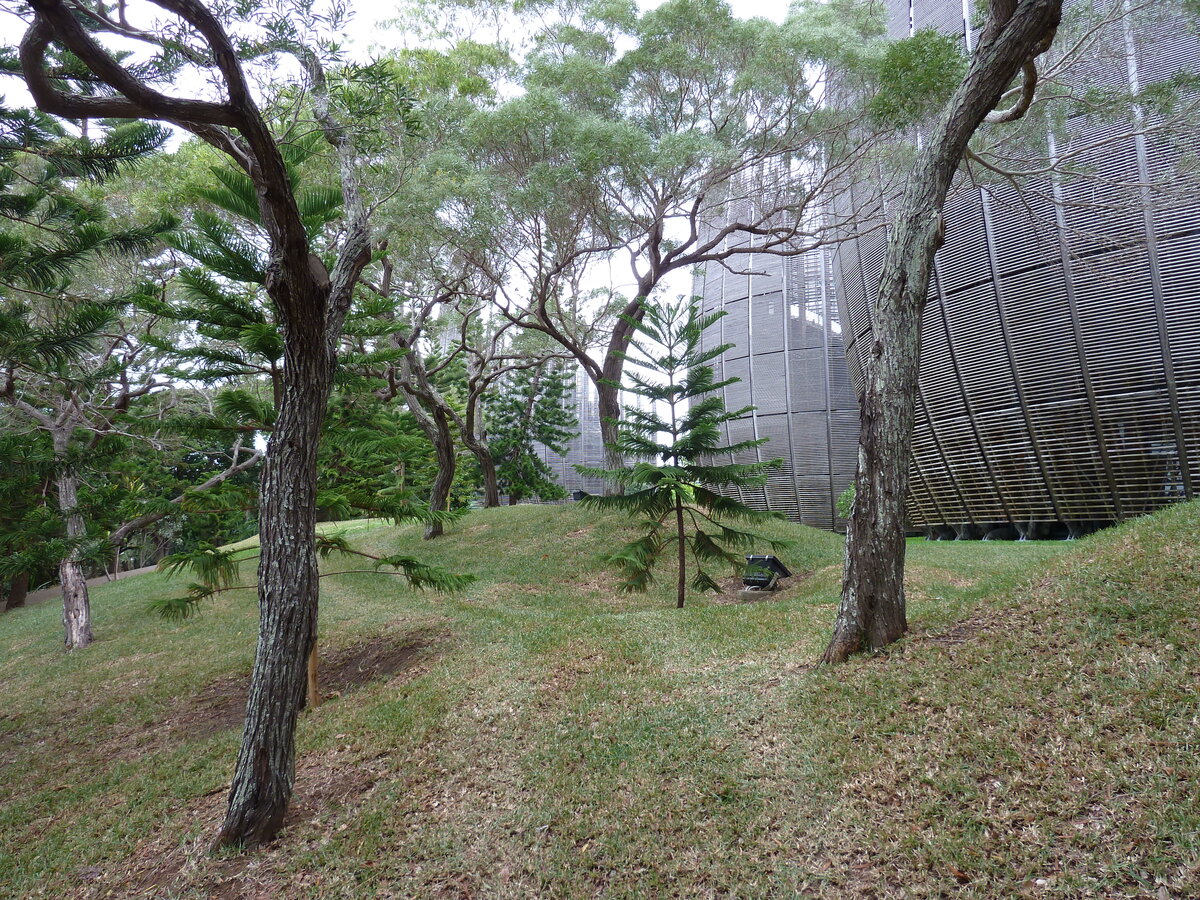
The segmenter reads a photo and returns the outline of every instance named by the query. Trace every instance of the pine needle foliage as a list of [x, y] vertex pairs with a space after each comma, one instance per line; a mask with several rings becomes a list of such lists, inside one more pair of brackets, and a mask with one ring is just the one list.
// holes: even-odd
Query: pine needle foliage
[[570, 440], [577, 435], [578, 420], [568, 404], [570, 385], [568, 373], [558, 361], [537, 368], [517, 370], [501, 383], [497, 400], [489, 407], [489, 448], [495, 463], [500, 486], [513, 503], [528, 497], [537, 497], [545, 502], [566, 497], [566, 491], [554, 479], [551, 469], [538, 452], [536, 445], [540, 443], [561, 455], [566, 453]]
[[689, 556], [694, 573], [690, 581], [693, 590], [721, 592], [711, 572], [720, 565], [739, 572], [745, 566], [741, 550], [766, 546], [778, 552], [788, 543], [763, 537], [745, 527], [776, 517], [718, 493], [717, 489], [759, 486], [782, 460], [751, 463], [718, 462], [764, 443], [765, 439], [722, 444], [720, 426], [751, 411], [752, 407], [727, 412], [718, 390], [740, 379], [716, 380], [710, 362], [733, 345], [701, 347], [701, 335], [726, 313], [701, 314], [695, 302], [682, 299], [674, 302], [647, 301], [643, 321], [631, 321], [638, 333], [624, 359], [635, 367], [627, 371], [627, 390], [649, 402], [643, 407], [625, 408], [616, 445], [626, 459], [639, 461], [617, 470], [576, 467], [582, 474], [601, 477], [624, 488], [624, 494], [613, 496], [586, 495], [581, 502], [598, 510], [618, 510], [640, 518], [640, 536], [602, 559], [622, 574], [621, 591], [642, 592], [653, 582], [655, 566], [672, 550], [677, 562], [677, 608], [684, 608]]
[[[219, 548], [206, 543], [189, 550], [165, 557], [158, 563], [158, 569], [172, 576], [185, 572], [191, 572], [198, 580], [188, 584], [184, 594], [155, 598], [149, 605], [149, 610], [166, 620], [179, 621], [193, 617], [203, 602], [225, 592], [253, 587], [239, 582], [239, 564], [252, 557], [242, 557], [237, 550]], [[377, 556], [352, 548], [342, 533], [316, 534], [316, 549], [322, 559], [328, 559], [338, 554], [368, 560], [370, 568], [323, 572], [320, 577], [355, 572], [373, 573], [401, 577], [415, 590], [431, 589], [443, 592], [463, 591], [476, 580], [472, 575], [455, 573], [407, 555]], [[394, 511], [393, 522], [425, 521], [429, 511], [414, 507], [403, 512], [398, 506]]]

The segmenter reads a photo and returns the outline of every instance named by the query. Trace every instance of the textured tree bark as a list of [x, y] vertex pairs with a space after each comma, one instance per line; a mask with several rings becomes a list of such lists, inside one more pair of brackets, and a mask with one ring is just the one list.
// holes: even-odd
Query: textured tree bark
[[1061, 17], [1062, 0], [993, 0], [991, 15], [965, 77], [917, 157], [891, 233], [877, 297], [872, 306], [873, 342], [865, 369], [865, 387], [860, 406], [861, 434], [854, 511], [848, 524], [843, 589], [833, 636], [822, 658], [825, 663], [838, 663], [859, 650], [878, 649], [900, 638], [907, 628], [903, 579], [905, 547], [904, 505], [911, 461], [911, 441], [920, 358], [920, 329], [933, 259], [944, 238], [942, 211], [948, 191], [972, 135], [997, 104], [1017, 73], [1025, 68], [1025, 78], [1033, 77], [1031, 61], [1049, 47]]
[[469, 435], [469, 427], [462, 430], [463, 441], [467, 448], [475, 457], [480, 468], [484, 490], [484, 506], [490, 508], [497, 507], [501, 505], [496, 467], [486, 439], [482, 439], [477, 435]]
[[[351, 136], [331, 114], [325, 75], [317, 55], [299, 43], [287, 47], [308, 75], [310, 98], [318, 126], [333, 150], [341, 182], [344, 216], [336, 262], [331, 272], [314, 252], [276, 136], [257, 106], [236, 47], [221, 21], [202, 0], [151, 0], [152, 4], [181, 19], [206, 48], [199, 52], [212, 61], [211, 73], [222, 83], [224, 100], [188, 99], [161, 93], [123, 66], [102, 43], [81, 22], [76, 8], [64, 0], [27, 0], [33, 15], [20, 46], [21, 69], [32, 96], [42, 110], [70, 118], [118, 117], [159, 119], [177, 124], [226, 154], [252, 181], [270, 256], [265, 287], [279, 314], [284, 338], [284, 367], [278, 382], [278, 415], [261, 477], [259, 593], [260, 629], [243, 738], [225, 819], [216, 846], [254, 845], [273, 837], [283, 822], [294, 779], [294, 733], [306, 686], [306, 662], [316, 637], [318, 578], [315, 541], [316, 451], [335, 366], [335, 348], [357, 283], [370, 258], [371, 240], [356, 153]], [[112, 95], [71, 93], [49, 76], [46, 53], [53, 40], [65, 45], [99, 80], [113, 88]], [[103, 21], [108, 11], [102, 7], [89, 14]]]
[[[597, 384], [598, 406], [600, 421], [601, 437], [604, 449], [604, 467], [610, 470], [622, 469], [624, 462], [623, 456], [617, 448], [621, 412], [618, 388], [602, 382]], [[618, 485], [609, 484], [606, 488], [606, 493], [610, 494], [621, 493]], [[610, 370], [615, 369], [615, 375], [618, 380], [621, 376], [621, 368], [617, 366], [606, 366], [606, 377]]]
[[[432, 413], [433, 429], [427, 433], [434, 445], [438, 469], [431, 491], [429, 504], [432, 511], [441, 512], [449, 509], [449, 499], [456, 468], [456, 460], [453, 436], [449, 420], [443, 410], [437, 409]], [[423, 538], [430, 540], [442, 535], [444, 531], [442, 523], [435, 521], [428, 524]]]
[[482, 474], [485, 496], [484, 505], [489, 508], [501, 506], [499, 484], [495, 464], [490, 453], [486, 447], [476, 454]]
[[[621, 414], [620, 399], [620, 388], [624, 367], [624, 355], [636, 333], [636, 323], [641, 322], [645, 314], [644, 300], [658, 282], [650, 277], [646, 277], [641, 280], [637, 297], [622, 312], [622, 317], [614, 326], [605, 355], [599, 379], [594, 379], [597, 392], [602, 442], [604, 447], [605, 469], [616, 470], [624, 467], [623, 455], [617, 447]], [[623, 493], [622, 486], [610, 482], [605, 489], [605, 494], [616, 495]]]
[[335, 356], [327, 336], [324, 318], [325, 297], [316, 296], [300, 308], [311, 313], [288, 324], [280, 408], [275, 428], [271, 435], [261, 477], [259, 590], [260, 628], [242, 741], [225, 819], [216, 846], [255, 846], [272, 839], [281, 827], [293, 787], [295, 767], [294, 735], [298, 716], [306, 699], [308, 662], [316, 637], [318, 602], [318, 562], [315, 550], [317, 447], [332, 382]]
[[[63, 619], [66, 650], [75, 650], [87, 647], [93, 640], [89, 594], [80, 559], [80, 549], [77, 542], [84, 536], [86, 530], [84, 520], [78, 509], [78, 476], [72, 469], [64, 466], [57, 478], [57, 489], [59, 509], [65, 520], [67, 536], [71, 543], [68, 553], [59, 563], [59, 575], [63, 598]], [[61, 451], [65, 453], [65, 441]], [[56, 449], [59, 442], [56, 435]]]
[[5, 612], [25, 606], [30, 579], [29, 573], [17, 573], [12, 579], [5, 603]]

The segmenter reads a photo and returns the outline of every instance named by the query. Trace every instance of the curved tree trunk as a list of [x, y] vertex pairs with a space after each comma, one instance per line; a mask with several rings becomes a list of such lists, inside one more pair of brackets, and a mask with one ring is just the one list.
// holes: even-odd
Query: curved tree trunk
[[463, 441], [469, 451], [475, 456], [480, 468], [484, 490], [484, 506], [490, 508], [497, 507], [501, 505], [496, 466], [486, 439], [476, 435], [469, 436], [464, 429], [463, 434]]
[[309, 298], [306, 308], [319, 314], [288, 327], [279, 415], [269, 442], [261, 477], [259, 591], [260, 629], [242, 743], [233, 780], [226, 816], [216, 846], [255, 846], [273, 838], [282, 825], [292, 791], [295, 766], [294, 736], [298, 715], [305, 703], [309, 660], [316, 638], [318, 603], [318, 563], [315, 549], [317, 448], [332, 381], [335, 354], [325, 335], [324, 298]]
[[482, 473], [485, 497], [485, 507], [500, 507], [501, 501], [497, 473], [495, 463], [489, 451], [485, 449], [477, 455]]
[[1026, 79], [1036, 78], [1027, 64], [1048, 48], [1061, 17], [1062, 0], [993, 0], [990, 17], [966, 76], [917, 157], [889, 240], [878, 295], [872, 307], [873, 342], [865, 369], [865, 387], [860, 410], [861, 431], [856, 496], [848, 528], [842, 596], [834, 632], [823, 658], [826, 663], [838, 663], [859, 650], [882, 648], [902, 636], [907, 628], [903, 580], [905, 545], [905, 507], [919, 366], [921, 316], [927, 297], [932, 261], [945, 236], [941, 214], [951, 182], [972, 136], [1024, 65]]
[[[455, 445], [449, 421], [444, 411], [436, 409], [431, 416], [433, 428], [429, 435], [434, 446], [438, 467], [431, 492], [429, 504], [432, 511], [443, 512], [449, 508], [449, 497], [455, 474], [456, 466]], [[443, 535], [444, 531], [442, 522], [429, 522], [424, 535], [427, 541]]]
[[[299, 43], [289, 49], [308, 77], [313, 112], [338, 164], [345, 221], [336, 263], [331, 271], [314, 252], [277, 139], [257, 106], [233, 41], [209, 6], [197, 0], [158, 3], [202, 37], [214, 65], [210, 71], [224, 88], [224, 102], [164, 95], [142, 83], [81, 25], [76, 10], [63, 0], [38, 0], [20, 49], [21, 68], [34, 99], [43, 110], [70, 118], [154, 118], [177, 124], [229, 156], [252, 181], [270, 258], [264, 287], [276, 306], [284, 340], [284, 365], [279, 389], [278, 416], [261, 476], [259, 593], [260, 629], [244, 733], [226, 815], [216, 846], [253, 845], [272, 838], [282, 823], [294, 779], [294, 732], [305, 689], [307, 659], [316, 637], [318, 578], [315, 538], [317, 447], [336, 360], [335, 346], [362, 270], [370, 262], [369, 210], [364, 201], [353, 139], [331, 113], [326, 79], [318, 55]], [[117, 96], [75, 94], [59, 90], [47, 75], [47, 48], [55, 40], [71, 50]]]
[[[601, 370], [601, 378], [593, 380], [597, 390], [601, 433], [604, 449], [605, 469], [616, 470], [624, 467], [624, 456], [617, 448], [617, 442], [621, 415], [620, 390], [624, 367], [624, 356], [637, 332], [636, 324], [641, 322], [645, 314], [644, 298], [648, 296], [658, 281], [644, 277], [639, 285], [638, 296], [626, 306], [612, 332]], [[606, 486], [606, 494], [615, 495], [623, 493], [622, 486], [610, 482]]]

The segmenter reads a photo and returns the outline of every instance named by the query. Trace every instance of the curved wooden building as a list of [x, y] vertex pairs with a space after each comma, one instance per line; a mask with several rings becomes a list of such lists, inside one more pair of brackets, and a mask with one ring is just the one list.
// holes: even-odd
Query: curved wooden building
[[[1167, 128], [1154, 110], [1133, 103], [1127, 116], [1070, 118], [1046, 138], [1045, 157], [1070, 161], [1073, 174], [1024, 182], [1020, 194], [1004, 179], [961, 187], [946, 207], [946, 243], [936, 258], [935, 278], [923, 324], [923, 353], [909, 509], [914, 526], [953, 526], [959, 536], [976, 537], [1012, 526], [1025, 536], [1076, 534], [1195, 495], [1200, 471], [1200, 168], [1200, 124]], [[1091, 89], [1127, 88], [1136, 95], [1182, 71], [1200, 71], [1200, 38], [1155, 3], [1135, 21], [1104, 23], [1083, 67], [1071, 77]], [[879, 233], [842, 245], [837, 255], [838, 290], [852, 371], [871, 342], [867, 300], [878, 281], [886, 237]], [[889, 0], [894, 37], [928, 25], [972, 39], [960, 0]], [[871, 209], [869, 191], [860, 190], [856, 203]]]
[[728, 343], [735, 345], [714, 362], [718, 380], [735, 377], [741, 380], [722, 389], [727, 410], [736, 410], [753, 404], [753, 413], [727, 423], [725, 437], [730, 444], [753, 438], [768, 438], [767, 442], [735, 459], [740, 463], [782, 458], [783, 466], [771, 474], [765, 487], [743, 491], [739, 499], [753, 507], [780, 512], [792, 520], [827, 529], [840, 527], [835, 500], [854, 479], [857, 455], [858, 416], [857, 404], [847, 367], [833, 279], [832, 258], [825, 248], [787, 259], [765, 253], [731, 257], [729, 268], [709, 264], [693, 286], [705, 313], [723, 309], [727, 314], [703, 335], [708, 347]]
[[[947, 240], [939, 255], [923, 326], [923, 353], [909, 509], [911, 523], [937, 537], [1067, 537], [1195, 495], [1200, 472], [1200, 163], [1200, 123], [1168, 128], [1149, 105], [1126, 104], [1127, 113], [1030, 124], [1045, 161], [1066, 163], [1070, 174], [1023, 180], [1020, 193], [1004, 178], [961, 179], [946, 208]], [[784, 457], [786, 469], [744, 501], [817, 526], [837, 527], [833, 500], [854, 476], [857, 433], [856, 401], [841, 354], [845, 350], [853, 374], [871, 341], [868, 302], [878, 283], [886, 244], [886, 209], [870, 180], [852, 186], [843, 199], [856, 213], [860, 237], [790, 260], [757, 255], [732, 261], [744, 276], [711, 265], [694, 287], [705, 308], [728, 311], [711, 340], [737, 344], [720, 359], [720, 374], [743, 379], [724, 395], [730, 409], [753, 404], [757, 411], [732, 425], [728, 438], [770, 437], [754, 458]], [[1180, 24], [1176, 2], [1148, 5], [1131, 21], [1097, 22], [1091, 3], [1067, 2], [1077, 31], [1092, 30], [1096, 39], [1069, 79], [1092, 90], [1127, 90], [1136, 95], [1183, 72], [1200, 72], [1200, 36]], [[892, 37], [930, 27], [974, 40], [961, 0], [888, 0]]]

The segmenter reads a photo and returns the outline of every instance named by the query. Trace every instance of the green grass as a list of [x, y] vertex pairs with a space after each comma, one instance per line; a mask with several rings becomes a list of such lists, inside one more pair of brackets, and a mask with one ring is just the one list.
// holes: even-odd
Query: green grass
[[669, 577], [647, 596], [618, 596], [595, 557], [625, 535], [620, 521], [566, 506], [477, 510], [436, 543], [422, 543], [417, 529], [356, 526], [351, 542], [374, 553], [408, 551], [480, 579], [461, 595], [418, 594], [377, 575], [325, 579], [320, 644], [326, 660], [376, 638], [426, 643], [414, 669], [352, 689], [302, 717], [295, 815], [279, 841], [254, 855], [210, 857], [205, 851], [220, 817], [239, 736], [237, 727], [203, 727], [202, 700], [240, 684], [252, 664], [257, 619], [252, 590], [223, 595], [186, 623], [165, 623], [145, 613], [148, 601], [179, 586], [148, 574], [95, 590], [96, 645], [67, 657], [60, 649], [59, 611], [52, 601], [0, 618], [0, 896], [619, 897], [1008, 897], [1012, 896], [1191, 897], [1200, 895], [1200, 717], [1199, 506], [1190, 503], [1076, 543], [909, 544], [911, 635], [891, 652], [831, 669], [812, 666], [829, 634], [837, 596], [841, 539], [792, 525], [776, 527], [799, 542], [784, 558], [793, 571], [813, 573], [774, 601], [741, 605], [696, 596], [682, 612], [671, 608]]

